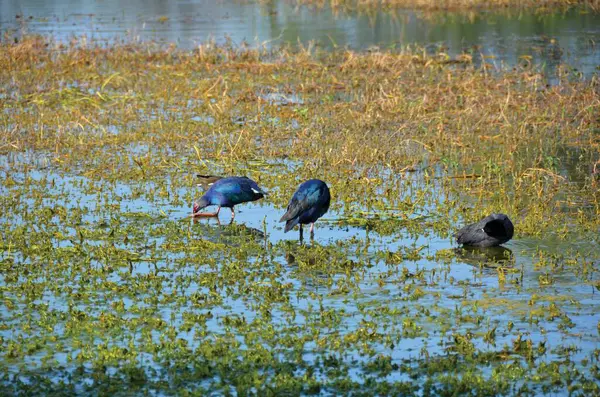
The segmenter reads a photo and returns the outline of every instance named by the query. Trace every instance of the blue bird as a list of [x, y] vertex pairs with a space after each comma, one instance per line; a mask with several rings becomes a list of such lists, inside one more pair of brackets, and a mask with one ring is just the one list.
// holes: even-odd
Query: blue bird
[[488, 247], [497, 246], [508, 241], [513, 237], [514, 231], [514, 226], [506, 214], [491, 214], [478, 222], [464, 227], [457, 232], [456, 236], [458, 244], [476, 247]]
[[303, 230], [302, 224], [311, 224], [310, 233], [312, 238], [314, 234], [314, 222], [326, 213], [330, 204], [330, 192], [328, 187], [325, 182], [317, 179], [311, 179], [301, 184], [295, 192], [288, 205], [287, 210], [280, 220], [280, 222], [286, 221], [284, 232], [287, 232], [295, 226], [299, 224], [300, 240], [302, 240]]
[[[267, 194], [254, 181], [246, 177], [228, 177], [217, 180], [213, 183], [205, 194], [194, 202], [193, 207], [193, 212], [192, 216], [197, 217], [205, 217], [218, 216], [221, 207], [231, 208], [233, 221], [235, 215], [234, 206], [243, 203], [257, 200], [262, 198]], [[211, 205], [218, 205], [216, 213], [199, 213], [200, 210]]]

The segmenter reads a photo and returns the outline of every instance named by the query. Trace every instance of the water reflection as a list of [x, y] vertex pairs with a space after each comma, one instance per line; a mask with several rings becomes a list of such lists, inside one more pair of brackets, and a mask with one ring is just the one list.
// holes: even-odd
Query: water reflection
[[241, 244], [249, 238], [258, 239], [264, 239], [265, 235], [263, 231], [246, 225], [229, 218], [225, 223], [221, 223], [219, 217], [211, 217], [207, 218], [193, 218], [192, 223], [198, 238], [204, 239], [213, 243], [224, 243], [228, 245], [236, 246]]
[[515, 257], [510, 249], [503, 246], [496, 246], [494, 247], [462, 247], [454, 249], [457, 259], [464, 263], [475, 266], [483, 266], [484, 268], [513, 267], [515, 264]]
[[236, 46], [245, 43], [269, 46], [287, 43], [307, 45], [312, 42], [319, 46], [330, 48], [347, 46], [356, 49], [364, 49], [374, 46], [398, 48], [414, 44], [436, 51], [444, 51], [451, 55], [467, 52], [479, 60], [483, 54], [490, 63], [528, 66], [530, 62], [544, 64], [550, 71], [562, 62], [573, 65], [588, 76], [595, 71], [600, 63], [600, 57], [594, 44], [600, 41], [600, 13], [584, 13], [579, 10], [542, 15], [523, 11], [458, 14], [449, 13], [426, 15], [410, 10], [375, 10], [369, 13], [347, 12], [337, 13], [326, 6], [318, 10], [286, 1], [259, 2], [228, 0], [193, 0], [185, 2], [172, 2], [160, 0], [122, 2], [114, 0], [90, 0], [78, 2], [59, 0], [41, 2], [33, 0], [9, 0], [0, 3], [0, 31], [13, 30], [17, 36], [23, 31], [53, 35], [59, 40], [66, 41], [76, 35], [86, 34], [90, 39], [113, 41], [123, 38], [175, 43], [184, 48], [192, 48], [213, 38], [218, 44], [230, 39]]

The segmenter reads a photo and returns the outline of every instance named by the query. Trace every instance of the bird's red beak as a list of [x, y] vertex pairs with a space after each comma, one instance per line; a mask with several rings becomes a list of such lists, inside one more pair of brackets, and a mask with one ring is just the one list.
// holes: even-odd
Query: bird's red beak
[[200, 209], [198, 204], [196, 203], [194, 203], [193, 206], [193, 213], [197, 213], [199, 210]]

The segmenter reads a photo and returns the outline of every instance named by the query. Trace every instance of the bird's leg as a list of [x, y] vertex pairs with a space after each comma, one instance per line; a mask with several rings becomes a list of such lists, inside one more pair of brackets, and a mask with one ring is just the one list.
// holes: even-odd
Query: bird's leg
[[231, 221], [233, 221], [235, 217], [234, 207], [231, 207]]
[[314, 223], [315, 222], [311, 223], [310, 232], [310, 236], [311, 240], [314, 239]]
[[301, 243], [303, 240], [303, 228], [301, 224], [299, 226], [299, 239]]

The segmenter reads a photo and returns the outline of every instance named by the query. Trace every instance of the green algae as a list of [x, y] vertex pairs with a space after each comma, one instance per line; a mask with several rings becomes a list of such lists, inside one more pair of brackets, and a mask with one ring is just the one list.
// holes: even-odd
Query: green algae
[[[17, 44], [2, 43], [0, 58], [0, 124], [2, 128], [0, 247], [0, 386], [5, 393], [309, 394], [368, 393], [407, 395], [598, 393], [598, 324], [593, 290], [597, 287], [598, 181], [594, 166], [598, 161], [598, 82], [563, 78], [558, 86], [547, 86], [541, 75], [531, 70], [488, 70], [463, 61], [450, 64], [443, 56], [427, 56], [420, 52], [322, 53], [308, 49], [253, 50], [228, 47], [201, 47], [194, 52], [130, 45], [112, 47], [62, 46], [34, 37]], [[241, 207], [234, 223], [187, 219], [194, 196], [196, 172], [253, 177], [269, 194], [268, 199]], [[317, 225], [315, 241], [298, 244], [296, 230], [284, 235], [278, 219], [298, 183], [312, 176], [326, 180], [333, 191], [332, 209]], [[485, 251], [454, 250], [450, 242], [455, 229], [490, 212], [507, 212], [515, 222], [518, 234], [505, 250]]]

